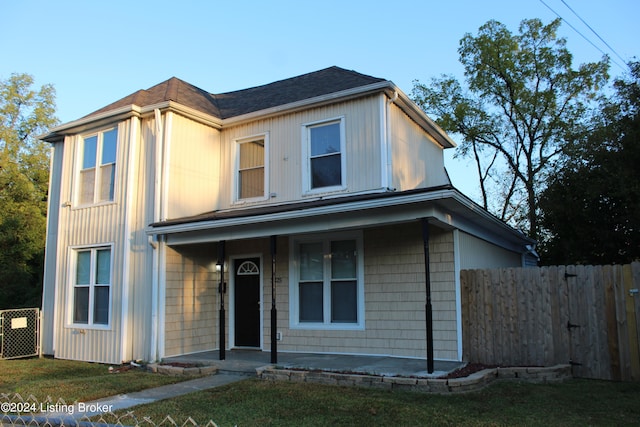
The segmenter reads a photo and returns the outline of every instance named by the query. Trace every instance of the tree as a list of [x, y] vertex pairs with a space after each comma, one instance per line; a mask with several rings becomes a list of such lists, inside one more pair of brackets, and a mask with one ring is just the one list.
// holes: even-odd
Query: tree
[[629, 63], [631, 74], [625, 79], [618, 79], [614, 82], [615, 96], [603, 99], [601, 113], [593, 118], [593, 131], [578, 139], [567, 149], [560, 169], [541, 196], [542, 224], [550, 237], [542, 248], [543, 262], [547, 264], [592, 264], [625, 263], [640, 259], [640, 109], [640, 62]]
[[55, 91], [52, 85], [44, 85], [38, 90], [32, 89], [34, 81], [32, 76], [25, 74], [13, 74], [5, 81], [0, 81], [0, 308], [12, 308], [28, 305], [39, 305], [45, 240], [48, 179], [49, 169], [48, 150], [46, 144], [35, 138], [57, 123], [55, 116]]
[[572, 56], [565, 46], [566, 40], [555, 35], [561, 20], [545, 25], [538, 19], [522, 20], [518, 34], [514, 35], [502, 24], [493, 20], [481, 26], [477, 36], [466, 34], [461, 40], [458, 52], [465, 71], [466, 89], [452, 76], [434, 78], [429, 86], [414, 81], [413, 98], [427, 113], [433, 115], [444, 130], [461, 135], [462, 141], [457, 156], [473, 156], [478, 173], [483, 205], [502, 219], [519, 228], [527, 228], [531, 238], [538, 239], [538, 196], [557, 159], [567, 142], [584, 129], [583, 123], [587, 110], [598, 91], [608, 80], [608, 58], [603, 58], [600, 62], [583, 64], [576, 70], [571, 68]]

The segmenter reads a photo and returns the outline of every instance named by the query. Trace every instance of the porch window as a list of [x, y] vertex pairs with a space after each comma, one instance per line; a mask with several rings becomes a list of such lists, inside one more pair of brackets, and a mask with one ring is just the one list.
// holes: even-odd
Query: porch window
[[362, 259], [361, 240], [359, 235], [347, 235], [332, 239], [303, 239], [294, 243], [296, 261], [292, 264], [296, 266], [295, 275], [298, 279], [293, 290], [292, 312], [293, 327], [308, 328], [349, 329], [363, 327], [363, 300]]
[[81, 144], [81, 168], [79, 176], [78, 204], [85, 205], [114, 200], [116, 155], [117, 147], [117, 128], [97, 133], [83, 138]]
[[307, 191], [313, 192], [342, 189], [344, 185], [345, 167], [343, 118], [340, 119], [305, 125], [305, 143], [307, 171], [305, 175]]
[[111, 282], [111, 247], [98, 247], [97, 248], [77, 249], [75, 253], [75, 266], [73, 279], [72, 300], [72, 323], [78, 325], [85, 325], [90, 326], [94, 325], [105, 326], [109, 325]]
[[236, 200], [242, 200], [260, 198], [264, 198], [267, 191], [265, 183], [265, 154], [266, 136], [257, 138], [253, 138], [237, 141], [237, 164], [236, 187]]

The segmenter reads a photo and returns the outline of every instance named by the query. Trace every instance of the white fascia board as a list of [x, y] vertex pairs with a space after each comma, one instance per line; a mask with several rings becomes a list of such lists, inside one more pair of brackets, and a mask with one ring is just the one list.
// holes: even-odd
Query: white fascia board
[[200, 110], [194, 109], [173, 101], [162, 101], [164, 102], [143, 107], [141, 110], [142, 115], [153, 114], [154, 110], [158, 109], [163, 110], [169, 110], [200, 123], [219, 129], [222, 127], [222, 121], [218, 118], [202, 112]]
[[369, 200], [338, 204], [300, 210], [296, 209], [289, 211], [253, 216], [246, 216], [234, 218], [202, 221], [158, 227], [148, 230], [147, 234], [152, 235], [171, 234], [216, 229], [254, 224], [258, 221], [262, 222], [283, 221], [326, 215], [340, 214], [348, 212], [402, 205], [412, 204], [427, 201], [442, 199], [451, 190], [441, 190], [433, 192]]
[[535, 242], [499, 220], [454, 189], [445, 189], [432, 192], [390, 197], [304, 209], [252, 216], [194, 222], [164, 226], [148, 229], [148, 235], [167, 235], [168, 244], [185, 244], [264, 237], [272, 235], [285, 235], [367, 227], [412, 221], [421, 218], [428, 218], [436, 226], [455, 228], [509, 250], [520, 253], [526, 250], [526, 245]]
[[442, 128], [438, 125], [413, 101], [401, 90], [394, 86], [394, 89], [398, 94], [400, 102], [396, 101], [399, 107], [420, 126], [435, 138], [438, 143], [443, 149], [456, 147], [457, 145]]
[[219, 129], [222, 127], [222, 121], [215, 117], [173, 101], [163, 101], [163, 102], [141, 107], [134, 104], [129, 105], [102, 113], [86, 117], [54, 127], [46, 134], [36, 137], [40, 140], [52, 142], [63, 139], [65, 135], [80, 133], [90, 128], [100, 127], [104, 124], [119, 121], [134, 116], [140, 117], [146, 115], [153, 114], [154, 110], [158, 109], [163, 110], [171, 110], [195, 121]]
[[112, 123], [133, 116], [138, 116], [142, 113], [140, 107], [133, 105], [123, 107], [99, 114], [93, 115], [60, 125], [53, 128], [46, 134], [38, 136], [37, 139], [48, 142], [55, 142], [63, 139], [65, 135], [80, 133], [92, 128], [98, 127], [108, 123]]

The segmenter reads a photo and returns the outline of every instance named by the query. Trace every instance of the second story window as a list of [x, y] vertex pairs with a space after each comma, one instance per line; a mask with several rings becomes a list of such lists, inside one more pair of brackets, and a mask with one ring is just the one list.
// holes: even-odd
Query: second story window
[[82, 205], [90, 204], [114, 200], [116, 160], [117, 144], [117, 129], [115, 128], [84, 137], [81, 142], [81, 167], [79, 181], [78, 203]]
[[266, 193], [265, 168], [265, 154], [266, 136], [251, 138], [237, 141], [237, 165], [236, 188], [236, 199], [240, 200], [260, 198], [264, 198]]
[[306, 125], [306, 132], [307, 142], [306, 146], [307, 154], [307, 165], [308, 171], [307, 176], [308, 182], [307, 187], [307, 191], [314, 191], [319, 190], [323, 191], [343, 188], [344, 184], [344, 139], [343, 120], [339, 119], [330, 121]]

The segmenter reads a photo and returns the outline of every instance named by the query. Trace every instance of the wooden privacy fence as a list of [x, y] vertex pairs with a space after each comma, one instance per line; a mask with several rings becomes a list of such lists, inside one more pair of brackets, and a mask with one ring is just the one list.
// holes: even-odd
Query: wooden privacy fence
[[640, 261], [628, 265], [588, 266], [563, 266], [461, 271], [463, 357], [465, 361], [506, 366], [547, 366], [570, 363], [575, 377], [640, 381], [640, 294]]

